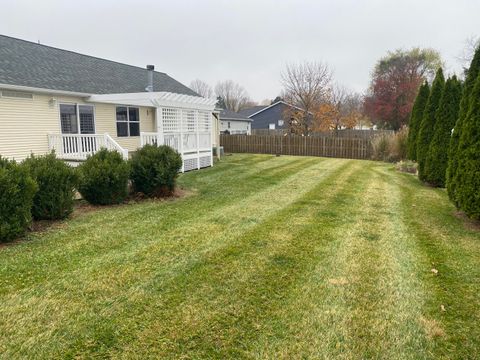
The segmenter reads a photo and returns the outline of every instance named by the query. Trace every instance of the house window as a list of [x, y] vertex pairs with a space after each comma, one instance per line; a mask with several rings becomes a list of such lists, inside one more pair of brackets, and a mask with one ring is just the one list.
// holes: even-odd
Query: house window
[[63, 134], [94, 134], [95, 130], [94, 107], [91, 105], [65, 104], [60, 104], [60, 112], [61, 130]]
[[139, 108], [133, 107], [121, 106], [116, 107], [116, 115], [117, 135], [118, 137], [139, 136], [140, 134], [140, 125]]
[[284, 124], [284, 120], [278, 120], [278, 126], [283, 126]]
[[275, 123], [270, 123], [269, 125], [269, 129], [272, 130], [276, 129], [275, 128]]

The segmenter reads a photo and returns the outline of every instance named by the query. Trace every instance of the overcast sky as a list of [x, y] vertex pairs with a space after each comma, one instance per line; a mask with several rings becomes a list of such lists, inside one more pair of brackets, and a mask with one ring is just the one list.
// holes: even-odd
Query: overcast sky
[[281, 91], [280, 72], [287, 62], [298, 62], [304, 60], [318, 60], [327, 62], [334, 70], [336, 81], [348, 88], [363, 92], [368, 86], [370, 73], [376, 61], [389, 50], [416, 46], [436, 48], [440, 51], [447, 65], [447, 72], [459, 71], [460, 65], [457, 59], [468, 37], [480, 35], [480, 0], [310, 0], [256, 0], [201, 0], [138, 1], [122, 0], [31, 0], [0, 0], [0, 33], [53, 46], [143, 67], [150, 63], [155, 64], [157, 70], [165, 72], [188, 86], [192, 79], [200, 78], [213, 86], [219, 80], [232, 79], [245, 87], [252, 98], [257, 101], [274, 97]]

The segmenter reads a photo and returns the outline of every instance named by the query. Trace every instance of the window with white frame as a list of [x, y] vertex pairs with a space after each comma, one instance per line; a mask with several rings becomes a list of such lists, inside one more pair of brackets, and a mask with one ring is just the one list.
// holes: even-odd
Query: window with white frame
[[60, 104], [60, 114], [61, 130], [63, 134], [95, 134], [95, 122], [94, 109], [93, 105], [65, 104]]
[[269, 129], [272, 130], [276, 129], [275, 128], [275, 123], [270, 123], [269, 125]]
[[280, 119], [279, 121], [278, 119], [278, 126], [283, 126], [284, 124], [284, 120]]
[[139, 108], [135, 107], [123, 106], [116, 106], [116, 118], [117, 136], [119, 137], [140, 136], [140, 125]]

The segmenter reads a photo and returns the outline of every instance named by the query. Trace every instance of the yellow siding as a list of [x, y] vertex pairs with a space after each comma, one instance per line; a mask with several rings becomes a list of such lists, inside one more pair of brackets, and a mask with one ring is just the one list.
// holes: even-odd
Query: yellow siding
[[[48, 146], [47, 133], [57, 134], [61, 133], [59, 113], [59, 103], [68, 103], [86, 104], [85, 100], [79, 97], [55, 96], [40, 94], [34, 94], [33, 100], [29, 99], [16, 99], [0, 97], [0, 155], [18, 160], [22, 160], [30, 155], [30, 153], [41, 154], [48, 152]], [[123, 147], [132, 151], [140, 146], [140, 137], [127, 137], [117, 138], [116, 133], [116, 125], [115, 104], [88, 103], [95, 106], [95, 119], [96, 133], [100, 134], [107, 133], [111, 136]], [[140, 107], [140, 131], [155, 131], [155, 108]], [[56, 104], [51, 104], [50, 99], [56, 98]]]

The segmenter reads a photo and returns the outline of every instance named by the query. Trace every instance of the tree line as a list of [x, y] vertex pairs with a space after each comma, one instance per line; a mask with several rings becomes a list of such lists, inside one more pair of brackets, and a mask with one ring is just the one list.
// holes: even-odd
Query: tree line
[[472, 218], [480, 219], [480, 47], [477, 48], [469, 67], [465, 69], [466, 76], [463, 84], [455, 75], [445, 80], [442, 68], [438, 69], [431, 86], [426, 81], [421, 85], [414, 103], [409, 122], [409, 134], [407, 142], [407, 154], [410, 159], [418, 162], [418, 171], [419, 179], [433, 186], [447, 188], [448, 195], [454, 204]]

